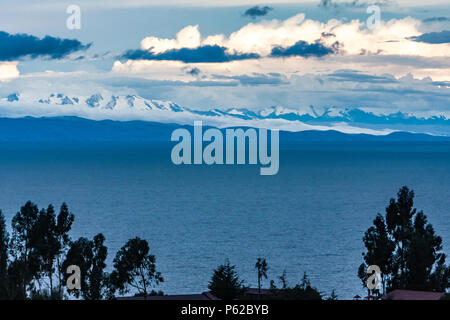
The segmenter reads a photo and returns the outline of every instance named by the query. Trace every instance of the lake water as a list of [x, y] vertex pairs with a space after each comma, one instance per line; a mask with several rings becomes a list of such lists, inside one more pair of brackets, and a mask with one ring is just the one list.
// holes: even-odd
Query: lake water
[[0, 207], [9, 220], [28, 199], [42, 207], [52, 203], [57, 207], [65, 200], [76, 217], [71, 237], [92, 236], [101, 231], [106, 237], [109, 254], [109, 267], [116, 252], [129, 238], [137, 236], [147, 239], [157, 259], [157, 268], [167, 280], [159, 288], [170, 294], [205, 292], [213, 269], [228, 257], [248, 286], [256, 286], [255, 262], [257, 257], [265, 257], [269, 265], [268, 279], [276, 279], [286, 270], [290, 285], [298, 282], [306, 270], [314, 286], [328, 295], [334, 288], [341, 299], [366, 292], [356, 274], [363, 250], [362, 237], [378, 212], [384, 213], [385, 207], [401, 186], [406, 185], [416, 191], [416, 207], [423, 210], [443, 240], [446, 253], [450, 255], [450, 143], [358, 143], [321, 143], [284, 146], [280, 153], [280, 172], [274, 176], [259, 176], [259, 166], [174, 166], [170, 160], [170, 146], [145, 143], [0, 143]]

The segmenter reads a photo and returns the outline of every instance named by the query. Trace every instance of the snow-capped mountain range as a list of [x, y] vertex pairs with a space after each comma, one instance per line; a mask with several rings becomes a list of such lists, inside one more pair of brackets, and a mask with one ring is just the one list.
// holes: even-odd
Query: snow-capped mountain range
[[115, 95], [108, 93], [97, 93], [87, 96], [78, 96], [59, 93], [54, 93], [41, 97], [29, 96], [25, 94], [13, 93], [0, 99], [0, 116], [5, 117], [40, 116], [77, 116], [97, 120], [109, 119], [114, 120], [140, 120], [167, 123], [191, 124], [196, 120], [201, 120], [207, 125], [212, 125], [220, 127], [233, 126], [245, 126], [275, 128], [290, 131], [315, 130], [328, 130], [332, 129], [346, 133], [386, 134], [395, 131], [405, 131], [427, 133], [442, 135], [450, 135], [450, 120], [442, 115], [435, 115], [424, 117], [399, 112], [387, 114], [378, 114], [359, 108], [336, 107], [316, 108], [312, 106], [298, 110], [275, 106], [258, 111], [254, 111], [242, 108], [213, 108], [209, 110], [198, 110], [194, 108], [183, 107], [173, 102], [148, 99], [135, 95]]

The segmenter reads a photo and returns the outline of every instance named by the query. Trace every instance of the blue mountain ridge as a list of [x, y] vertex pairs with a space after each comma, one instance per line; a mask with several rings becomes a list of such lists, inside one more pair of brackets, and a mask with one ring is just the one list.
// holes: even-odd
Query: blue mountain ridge
[[[136, 99], [142, 100], [149, 110], [155, 109], [168, 109], [174, 112], [188, 112], [200, 115], [214, 117], [221, 117], [225, 116], [237, 118], [245, 120], [260, 119], [283, 119], [289, 121], [299, 121], [308, 124], [315, 124], [350, 123], [358, 125], [368, 126], [385, 125], [393, 129], [398, 129], [402, 130], [400, 126], [441, 126], [445, 128], [441, 131], [450, 134], [450, 119], [441, 114], [436, 114], [425, 117], [419, 116], [413, 113], [406, 113], [399, 111], [383, 114], [377, 114], [356, 106], [350, 107], [341, 107], [332, 105], [324, 108], [318, 108], [310, 106], [304, 110], [297, 110], [294, 108], [286, 108], [278, 106], [273, 106], [261, 111], [254, 111], [244, 108], [213, 108], [209, 110], [201, 110], [183, 107], [170, 101], [167, 106], [163, 107], [156, 101], [149, 100], [135, 95], [127, 95], [122, 97], [127, 101], [128, 107], [133, 108]], [[109, 96], [98, 93], [93, 94], [83, 100], [79, 97], [70, 96], [60, 93], [53, 93], [48, 96], [36, 100], [32, 103], [55, 105], [84, 105], [92, 109], [107, 109], [111, 110], [115, 109], [120, 96], [113, 95]], [[14, 107], [16, 103], [22, 101], [20, 93], [11, 93], [3, 99], [6, 107], [8, 105]]]
[[[21, 118], [0, 118], [0, 141], [4, 142], [39, 141], [83, 141], [140, 142], [169, 142], [171, 134], [175, 129], [182, 127], [192, 131], [193, 127], [188, 125], [168, 124], [155, 122], [137, 121], [90, 120], [77, 117], [44, 117], [40, 118], [28, 117]], [[396, 132], [386, 135], [380, 136], [365, 134], [347, 134], [332, 130], [326, 131], [319, 131], [310, 130], [295, 132], [280, 131], [280, 142], [350, 141], [364, 141], [368, 142], [377, 141], [385, 142], [392, 141], [450, 141], [450, 137], [404, 132]], [[209, 127], [204, 126], [204, 131]]]

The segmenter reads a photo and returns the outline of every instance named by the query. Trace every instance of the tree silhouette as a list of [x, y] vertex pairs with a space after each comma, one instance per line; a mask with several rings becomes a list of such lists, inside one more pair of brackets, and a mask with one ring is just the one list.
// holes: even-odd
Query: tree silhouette
[[[419, 212], [416, 216], [414, 221], [411, 241], [405, 253], [406, 262], [405, 262], [408, 273], [406, 279], [409, 288], [419, 290], [444, 290], [450, 286], [449, 282], [450, 278], [450, 268], [444, 271], [444, 278], [442, 283], [434, 283], [433, 279], [436, 279], [437, 275], [435, 269], [439, 267], [438, 269], [445, 268], [445, 254], [441, 252], [442, 248], [442, 237], [436, 236], [433, 228], [431, 224], [427, 224], [427, 219], [423, 212]], [[448, 280], [445, 282], [445, 277]]]
[[405, 186], [398, 191], [397, 199], [391, 199], [389, 205], [386, 209], [386, 223], [388, 232], [391, 234], [396, 244], [397, 251], [394, 268], [399, 271], [392, 280], [398, 284], [394, 285], [403, 288], [406, 286], [406, 251], [412, 235], [412, 218], [416, 213], [416, 209], [413, 207], [414, 191], [410, 190]]
[[[24, 299], [29, 291], [35, 296], [50, 298], [61, 298], [63, 293], [62, 288], [61, 264], [62, 258], [70, 241], [68, 234], [75, 216], [68, 212], [67, 205], [63, 204], [57, 218], [54, 208], [51, 204], [45, 209], [38, 210], [36, 205], [28, 201], [14, 217], [12, 221], [12, 227], [13, 231], [9, 248], [13, 259], [14, 263], [11, 267], [15, 274], [12, 278], [19, 282], [22, 289], [22, 296]], [[54, 274], [56, 270], [58, 274], [58, 284], [57, 291], [54, 285]], [[45, 287], [42, 287], [44, 280], [48, 280], [48, 285], [49, 293], [44, 293]]]
[[104, 244], [105, 238], [103, 234], [99, 234], [94, 237], [93, 242], [92, 250], [93, 252], [92, 267], [88, 275], [89, 279], [89, 294], [87, 295], [87, 299], [96, 300], [101, 300], [104, 296], [104, 290], [106, 287], [106, 276], [104, 270], [106, 266], [105, 261], [107, 257], [107, 248]]
[[149, 292], [149, 288], [153, 285], [157, 285], [164, 280], [160, 273], [156, 271], [155, 256], [148, 253], [150, 249], [147, 241], [137, 237], [127, 241], [127, 243], [118, 251], [114, 260], [114, 270], [111, 274], [109, 280], [112, 292], [118, 291], [122, 294], [130, 291], [130, 287], [138, 291], [138, 293], [146, 298]]
[[8, 265], [8, 248], [9, 236], [6, 229], [6, 222], [3, 214], [0, 209], [0, 300], [4, 300], [8, 298], [8, 279], [7, 275]]
[[[107, 249], [104, 245], [105, 237], [101, 234], [97, 234], [92, 241], [83, 237], [72, 243], [65, 260], [62, 265], [62, 269], [66, 269], [71, 265], [79, 266], [82, 277], [81, 278], [81, 292], [76, 289], [68, 289], [68, 292], [78, 298], [81, 296], [86, 300], [99, 300], [105, 298], [106, 282], [106, 277], [104, 270], [106, 266], [105, 261], [107, 257]], [[64, 272], [64, 280], [67, 281], [68, 275]]]
[[261, 258], [257, 258], [257, 261], [255, 265], [255, 269], [257, 270], [258, 286], [258, 292], [261, 297], [261, 280], [264, 276], [265, 279], [267, 279], [267, 272], [268, 268], [267, 264], [266, 259]]
[[383, 292], [390, 291], [396, 289], [443, 291], [450, 287], [450, 268], [445, 263], [446, 256], [442, 252], [442, 239], [436, 235], [432, 225], [427, 223], [427, 218], [422, 211], [418, 212], [414, 207], [414, 192], [405, 186], [398, 191], [397, 199], [391, 199], [386, 210], [386, 220], [379, 214], [374, 221], [374, 225], [367, 230], [363, 239], [367, 251], [363, 254], [364, 262], [358, 270], [358, 274], [364, 284], [367, 277], [365, 270], [368, 265], [378, 265], [382, 273]]
[[362, 263], [359, 267], [357, 272], [358, 276], [362, 282], [362, 286], [368, 290], [368, 295], [370, 295], [371, 291], [367, 286], [368, 274], [366, 273], [367, 267], [368, 266], [364, 263]]
[[[53, 294], [53, 282], [54, 262], [59, 251], [59, 245], [55, 234], [56, 224], [54, 207], [50, 204], [47, 209], [41, 209], [38, 216], [34, 230], [32, 240], [32, 247], [39, 261], [39, 271], [43, 276], [47, 276], [49, 283], [50, 294]], [[41, 274], [39, 274], [39, 278], [42, 278]]]
[[[286, 274], [285, 270], [282, 275], [279, 277], [282, 287], [278, 289], [273, 280], [270, 281], [271, 285], [270, 284], [271, 294], [265, 295], [265, 299], [272, 300], [322, 300], [322, 296], [320, 292], [315, 288], [311, 284], [311, 283], [305, 271], [300, 283], [296, 284], [294, 287], [290, 287], [287, 283]], [[333, 289], [332, 296], [333, 299], [338, 299]]]
[[330, 295], [327, 300], [338, 300], [338, 295], [336, 293], [335, 289], [332, 289], [332, 291]]
[[56, 221], [55, 236], [57, 240], [59, 248], [59, 251], [56, 257], [56, 266], [58, 274], [59, 285], [58, 286], [59, 294], [62, 295], [63, 288], [63, 275], [65, 272], [62, 267], [63, 257], [67, 252], [70, 245], [71, 240], [69, 235], [72, 225], [74, 221], [74, 216], [71, 212], [70, 214], [67, 204], [63, 203], [60, 208], [60, 210]]
[[[76, 289], [67, 289], [68, 292], [78, 298], [81, 296], [85, 297], [89, 295], [89, 285], [88, 281], [89, 279], [87, 275], [91, 269], [93, 256], [92, 245], [93, 247], [92, 241], [84, 237], [80, 237], [80, 238], [72, 243], [67, 253], [66, 258], [62, 264], [62, 269], [65, 270], [71, 265], [75, 265], [79, 267], [81, 275], [80, 283], [81, 287], [81, 291]], [[63, 272], [64, 277], [64, 281], [67, 282], [69, 275]]]
[[[64, 299], [64, 285], [68, 276], [65, 271], [69, 265], [76, 265], [80, 267], [82, 275], [82, 291], [68, 290], [74, 296], [86, 299], [101, 299], [105, 297], [106, 277], [104, 272], [107, 255], [107, 249], [104, 243], [105, 239], [102, 234], [96, 235], [92, 241], [85, 238], [81, 238], [72, 243], [69, 234], [75, 216], [71, 213], [64, 202], [57, 217], [51, 204], [45, 209], [40, 209], [29, 200], [11, 220], [12, 234], [10, 238], [6, 230], [5, 219], [0, 210], [0, 299]], [[55, 280], [59, 280], [56, 287]]]
[[14, 277], [17, 282], [17, 286], [21, 286], [21, 298], [25, 299], [27, 296], [27, 288], [32, 285], [31, 281], [36, 277], [39, 271], [39, 263], [38, 258], [33, 249], [33, 242], [35, 229], [39, 213], [38, 207], [29, 200], [12, 219], [12, 227], [13, 231], [11, 239], [10, 249], [14, 254], [14, 262], [11, 267], [16, 276]]
[[[367, 252], [363, 253], [364, 263], [360, 266], [360, 270], [358, 272], [359, 276], [366, 287], [367, 276], [366, 271], [368, 266], [372, 265], [376, 265], [380, 267], [381, 275], [381, 282], [384, 294], [386, 290], [386, 276], [392, 272], [393, 253], [395, 248], [395, 243], [390, 238], [386, 228], [384, 218], [379, 213], [373, 222], [374, 226], [370, 227], [365, 234], [363, 239]], [[374, 290], [374, 293], [379, 290]]]
[[238, 275], [235, 270], [235, 266], [230, 264], [229, 260], [227, 259], [224, 264], [217, 267], [214, 271], [210, 281], [208, 287], [212, 294], [221, 299], [228, 300], [234, 299], [240, 295], [243, 291], [243, 281], [240, 280]]
[[288, 286], [286, 270], [285, 269], [280, 277], [279, 275], [279, 280], [282, 286], [282, 289], [284, 289], [288, 288]]

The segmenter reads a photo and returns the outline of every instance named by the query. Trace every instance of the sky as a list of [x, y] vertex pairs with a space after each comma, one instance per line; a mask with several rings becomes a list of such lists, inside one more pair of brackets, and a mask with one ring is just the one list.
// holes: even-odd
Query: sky
[[104, 95], [136, 94], [145, 98], [172, 101], [182, 106], [203, 110], [214, 108], [243, 108], [258, 110], [273, 106], [296, 109], [333, 106], [364, 109], [377, 114], [401, 112], [427, 117], [439, 115], [450, 116], [450, 3], [439, 0], [421, 1], [367, 0], [256, 1], [156, 0], [109, 1], [81, 0], [70, 2], [55, 0], [30, 1], [18, 0], [2, 0], [0, 15], [0, 100], [14, 93], [33, 101], [55, 93], [84, 96], [100, 93]]

